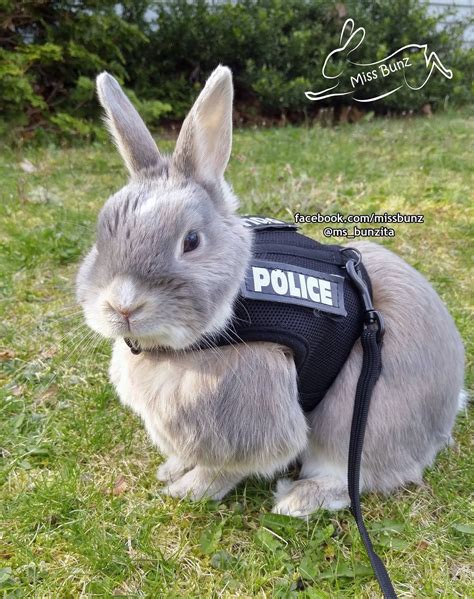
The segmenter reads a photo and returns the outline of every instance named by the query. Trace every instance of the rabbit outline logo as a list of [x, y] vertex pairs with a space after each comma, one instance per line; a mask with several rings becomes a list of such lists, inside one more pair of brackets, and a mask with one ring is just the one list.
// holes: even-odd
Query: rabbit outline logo
[[[318, 92], [306, 91], [305, 96], [312, 101], [317, 101], [336, 96], [344, 96], [351, 95], [356, 102], [370, 102], [384, 98], [394, 93], [405, 85], [414, 91], [423, 88], [431, 77], [436, 68], [446, 79], [452, 79], [453, 75], [452, 71], [445, 67], [435, 52], [428, 52], [427, 44], [417, 44], [413, 43], [405, 45], [382, 59], [369, 63], [360, 63], [351, 61], [349, 55], [357, 49], [363, 43], [366, 33], [362, 26], [354, 30], [355, 24], [353, 19], [349, 18], [343, 24], [340, 37], [340, 46], [328, 54], [322, 68], [322, 74], [325, 79], [332, 80], [337, 80], [336, 84]], [[403, 75], [403, 82], [385, 93], [372, 97], [362, 97], [356, 95], [366, 83], [379, 78], [384, 78], [401, 71]], [[414, 86], [407, 81], [405, 70], [413, 66], [410, 60], [414, 52], [422, 51], [427, 71], [426, 77], [420, 85]], [[337, 74], [331, 74], [329, 69], [333, 60], [345, 58], [344, 62], [352, 67], [363, 67], [364, 71], [358, 72], [356, 76], [351, 76], [349, 85], [353, 88], [343, 92], [340, 79], [346, 69], [346, 65], [342, 66]], [[413, 51], [406, 56], [400, 56], [405, 52]]]

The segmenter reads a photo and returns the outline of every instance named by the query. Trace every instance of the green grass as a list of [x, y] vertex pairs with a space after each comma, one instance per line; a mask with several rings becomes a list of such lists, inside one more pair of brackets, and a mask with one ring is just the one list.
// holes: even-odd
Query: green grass
[[[149, 442], [140, 422], [119, 404], [106, 377], [110, 346], [88, 333], [74, 304], [73, 285], [78, 262], [93, 240], [95, 216], [106, 197], [125, 181], [125, 171], [111, 145], [97, 145], [79, 149], [48, 147], [21, 150], [5, 149], [0, 157], [1, 197], [1, 364], [5, 383], [0, 420], [1, 476], [0, 590], [10, 597], [292, 597], [379, 597], [379, 592], [350, 512], [320, 512], [307, 521], [270, 515], [273, 483], [249, 480], [221, 502], [195, 503], [162, 497], [154, 475], [161, 458]], [[439, 115], [429, 119], [379, 120], [331, 129], [292, 128], [236, 132], [229, 177], [245, 211], [291, 218], [294, 212], [354, 213], [395, 212], [425, 214], [425, 224], [395, 225], [396, 237], [382, 241], [428, 277], [449, 307], [466, 342], [469, 367], [472, 359], [472, 321], [470, 317], [472, 261], [472, 150], [473, 118], [464, 113]], [[400, 597], [472, 597], [472, 463], [469, 452], [470, 430], [467, 413], [458, 419], [454, 446], [443, 451], [425, 477], [425, 486], [401, 490], [390, 497], [371, 495], [364, 498], [364, 509], [376, 548], [386, 562]], [[304, 232], [323, 240], [321, 226], [304, 226]], [[26, 174], [19, 165], [28, 158], [39, 170]], [[170, 141], [160, 145], [170, 151]]]

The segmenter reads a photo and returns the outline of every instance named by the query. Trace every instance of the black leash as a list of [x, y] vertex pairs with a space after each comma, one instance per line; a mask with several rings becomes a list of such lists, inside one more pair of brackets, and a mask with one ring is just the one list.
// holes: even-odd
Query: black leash
[[382, 561], [375, 552], [363, 519], [360, 500], [360, 473], [363, 444], [372, 393], [382, 368], [381, 353], [382, 342], [384, 333], [384, 325], [382, 315], [374, 309], [368, 289], [360, 274], [358, 267], [361, 259], [358, 251], [350, 249], [357, 254], [357, 261], [351, 258], [347, 261], [345, 266], [348, 274], [360, 293], [365, 309], [365, 320], [361, 340], [363, 351], [363, 364], [357, 385], [351, 429], [348, 462], [348, 489], [351, 502], [351, 509], [374, 572], [385, 599], [398, 599], [387, 571]]

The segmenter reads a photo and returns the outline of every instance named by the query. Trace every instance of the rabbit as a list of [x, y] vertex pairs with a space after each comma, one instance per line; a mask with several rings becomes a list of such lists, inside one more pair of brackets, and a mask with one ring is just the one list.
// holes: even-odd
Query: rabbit
[[[80, 266], [77, 276], [77, 297], [89, 327], [114, 341], [109, 376], [121, 402], [140, 416], [153, 444], [167, 460], [158, 468], [157, 478], [164, 483], [163, 493], [173, 497], [221, 499], [248, 476], [275, 477], [299, 461], [302, 469], [298, 480], [280, 479], [275, 492], [274, 512], [303, 517], [321, 508], [340, 509], [350, 504], [347, 489], [347, 458], [354, 397], [362, 359], [360, 342], [356, 342], [344, 366], [319, 406], [306, 415], [299, 404], [296, 369], [291, 349], [277, 343], [256, 342], [190, 350], [202, 336], [222, 331], [232, 316], [234, 302], [252, 253], [252, 233], [237, 215], [238, 199], [223, 176], [231, 153], [233, 88], [231, 70], [220, 65], [213, 71], [183, 124], [172, 156], [162, 156], [146, 126], [114, 78], [105, 72], [97, 77], [98, 94], [114, 140], [131, 176], [129, 183], [105, 202], [98, 219], [96, 242]], [[373, 394], [362, 461], [361, 490], [389, 492], [409, 482], [420, 482], [425, 467], [431, 464], [438, 450], [447, 444], [463, 397], [464, 351], [462, 341], [444, 304], [423, 276], [385, 247], [365, 241], [351, 244], [360, 251], [373, 285], [374, 306], [383, 313], [386, 323], [382, 373]], [[138, 342], [143, 351], [134, 355], [124, 339]]]
[[[365, 30], [362, 26], [354, 30], [354, 20], [349, 18], [343, 25], [340, 37], [340, 46], [328, 54], [322, 68], [322, 74], [325, 79], [336, 79], [335, 85], [318, 92], [308, 91], [304, 94], [310, 101], [318, 101], [334, 96], [351, 96], [355, 102], [370, 102], [387, 96], [399, 90], [405, 83], [411, 90], [419, 90], [428, 82], [435, 68], [447, 79], [452, 79], [453, 75], [452, 71], [445, 67], [435, 52], [428, 53], [427, 44], [407, 44], [384, 58], [371, 63], [359, 63], [350, 61], [350, 56], [363, 42], [365, 38]], [[422, 51], [427, 71], [424, 80], [417, 86], [410, 84], [407, 80], [405, 69], [412, 67], [412, 53]], [[386, 86], [393, 88], [375, 97], [369, 97], [371, 92], [364, 93], [364, 85], [379, 78], [386, 77], [398, 72], [403, 74], [402, 81], [392, 81]], [[353, 76], [346, 75], [346, 81], [341, 80], [342, 76], [348, 67]], [[354, 72], [354, 66], [363, 67], [363, 71]]]

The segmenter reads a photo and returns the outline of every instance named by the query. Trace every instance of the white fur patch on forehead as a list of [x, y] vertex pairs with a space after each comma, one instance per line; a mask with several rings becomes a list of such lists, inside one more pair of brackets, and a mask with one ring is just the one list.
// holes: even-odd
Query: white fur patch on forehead
[[171, 190], [151, 192], [149, 196], [137, 207], [137, 216], [145, 216], [155, 210], [158, 205], [169, 204], [169, 203], [178, 204], [183, 198], [183, 189], [169, 189]]
[[[136, 212], [137, 216], [141, 217], [149, 215], [158, 207], [166, 207], [166, 210], [173, 210], [177, 213], [180, 208], [186, 205], [189, 211], [192, 212], [198, 212], [199, 204], [205, 201], [205, 192], [201, 191], [200, 194], [197, 189], [191, 186], [160, 190], [152, 193], [138, 206]], [[193, 203], [196, 209], [193, 211]]]

